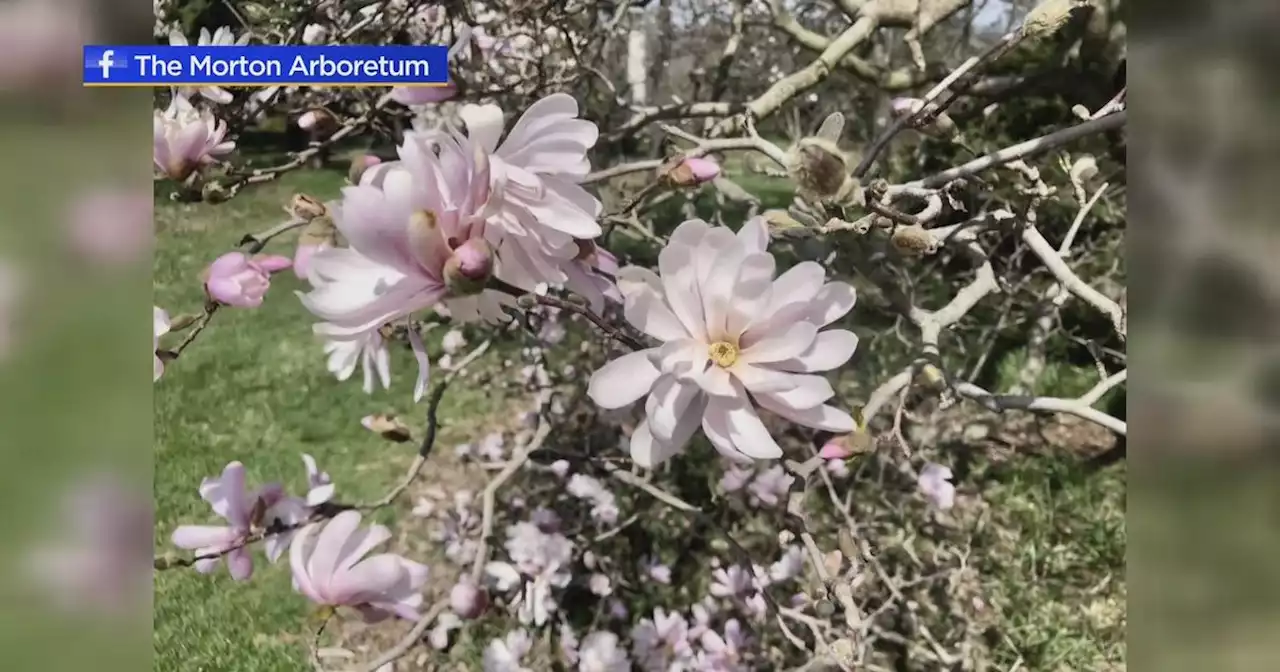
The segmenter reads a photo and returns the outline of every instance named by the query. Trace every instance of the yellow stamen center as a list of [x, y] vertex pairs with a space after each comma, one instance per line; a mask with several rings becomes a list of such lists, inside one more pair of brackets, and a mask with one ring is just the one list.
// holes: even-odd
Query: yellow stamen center
[[723, 368], [728, 368], [734, 365], [739, 355], [739, 351], [736, 345], [725, 341], [719, 341], [709, 345], [709, 355], [710, 359]]

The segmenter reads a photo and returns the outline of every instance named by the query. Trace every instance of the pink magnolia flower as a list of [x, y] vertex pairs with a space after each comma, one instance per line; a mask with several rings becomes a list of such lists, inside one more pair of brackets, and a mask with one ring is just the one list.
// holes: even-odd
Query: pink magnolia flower
[[859, 339], [851, 331], [823, 328], [850, 311], [856, 301], [854, 288], [842, 282], [826, 283], [824, 267], [812, 261], [798, 264], [774, 280], [775, 261], [767, 251], [768, 231], [762, 217], [747, 221], [739, 233], [692, 219], [677, 227], [659, 258], [659, 274], [635, 266], [621, 270], [618, 285], [625, 298], [625, 319], [664, 345], [635, 352], [613, 360], [594, 374], [587, 389], [593, 401], [607, 409], [623, 408], [645, 397], [646, 418], [630, 436], [631, 457], [639, 466], [654, 467], [682, 450], [699, 426], [718, 451], [732, 459], [776, 459], [783, 453], [757, 414], [756, 405], [798, 424], [839, 433], [852, 432], [856, 424], [850, 415], [826, 403], [835, 393], [827, 379], [818, 374], [839, 367], [851, 358]]
[[[211, 34], [207, 28], [201, 28], [196, 46], [204, 47], [209, 46], [242, 46], [247, 45], [252, 35], [247, 32], [238, 39], [230, 29], [224, 26], [219, 28]], [[187, 97], [198, 95], [214, 104], [228, 104], [234, 99], [233, 95], [220, 87], [210, 86], [197, 88], [185, 87], [179, 90], [180, 94]], [[169, 42], [171, 46], [188, 46], [189, 42], [186, 36], [175, 30], [169, 33]]]
[[289, 258], [272, 255], [251, 258], [240, 252], [229, 252], [217, 258], [208, 269], [205, 287], [210, 298], [222, 304], [238, 307], [255, 308], [260, 306], [270, 285], [270, 274], [290, 268], [292, 262]]
[[946, 466], [930, 462], [921, 469], [917, 481], [918, 488], [931, 504], [942, 510], [947, 510], [954, 506], [956, 490], [954, 485], [951, 481], [953, 477], [953, 471]]
[[101, 189], [84, 194], [74, 202], [68, 221], [70, 242], [75, 252], [88, 260], [110, 266], [118, 266], [141, 260], [150, 249], [154, 234], [152, 214], [153, 198], [149, 191], [122, 189]]
[[[373, 166], [362, 177], [362, 184], [344, 188], [342, 201], [333, 208], [335, 223], [351, 247], [324, 250], [313, 256], [313, 288], [318, 282], [326, 288], [299, 295], [307, 309], [327, 322], [316, 331], [332, 337], [352, 337], [448, 300], [450, 312], [482, 312], [487, 318], [505, 319], [500, 293], [474, 291], [492, 262], [485, 259], [492, 253], [483, 246], [484, 222], [475, 215], [489, 196], [488, 166], [482, 156], [467, 153], [457, 137], [443, 133], [409, 133], [399, 151], [401, 161]], [[379, 274], [383, 279], [368, 291], [353, 292], [352, 286], [369, 287], [369, 280]]]
[[[159, 338], [169, 332], [171, 322], [168, 313], [164, 310], [158, 307], [153, 307], [153, 352], [159, 349]], [[164, 362], [158, 355], [154, 355], [153, 374], [153, 383], [157, 381], [164, 371]]]
[[734, 618], [725, 622], [723, 634], [709, 629], [703, 632], [700, 638], [702, 650], [699, 652], [693, 668], [699, 672], [745, 672], [748, 668], [743, 664], [742, 655], [747, 643], [745, 634], [742, 630], [740, 623]]
[[225, 140], [228, 129], [226, 123], [216, 119], [210, 111], [197, 111], [183, 95], [175, 95], [169, 107], [164, 111], [156, 110], [153, 122], [153, 159], [155, 167], [170, 179], [180, 182], [186, 180], [198, 167], [216, 162], [216, 157], [227, 154], [235, 149], [235, 142]]
[[599, 138], [595, 123], [579, 118], [578, 103], [568, 94], [557, 93], [538, 100], [523, 114], [503, 140], [504, 116], [498, 105], [465, 105], [460, 113], [466, 125], [470, 143], [488, 156], [493, 193], [486, 208], [486, 238], [493, 244], [501, 261], [500, 279], [531, 292], [540, 282], [561, 286], [570, 280], [564, 268], [582, 255], [579, 241], [593, 239], [602, 233], [598, 220], [603, 205], [578, 184], [591, 169], [586, 154]]
[[[196, 561], [195, 568], [202, 573], [212, 572], [224, 557], [231, 575], [235, 580], [247, 580], [253, 573], [252, 559], [246, 543], [250, 535], [258, 530], [269, 529], [274, 521], [285, 526], [297, 524], [305, 510], [302, 502], [286, 496], [280, 484], [267, 484], [250, 496], [246, 490], [244, 466], [239, 462], [231, 462], [224, 469], [220, 478], [205, 478], [200, 487], [201, 497], [211, 505], [215, 513], [228, 521], [226, 526], [182, 525], [173, 532], [172, 543], [180, 548], [194, 551], [197, 556], [219, 555]], [[267, 558], [274, 563], [289, 545], [293, 533], [288, 531], [268, 536], [264, 542]]]
[[348, 510], [339, 514], [326, 524], [316, 523], [306, 526], [298, 535], [290, 550], [290, 562], [296, 589], [319, 605], [349, 607], [358, 611], [367, 622], [377, 622], [393, 616], [414, 621], [419, 619], [418, 609], [423, 601], [421, 590], [428, 576], [428, 567], [394, 554], [387, 553], [364, 557], [391, 538], [390, 530], [379, 524], [360, 530], [362, 516], [358, 511]]

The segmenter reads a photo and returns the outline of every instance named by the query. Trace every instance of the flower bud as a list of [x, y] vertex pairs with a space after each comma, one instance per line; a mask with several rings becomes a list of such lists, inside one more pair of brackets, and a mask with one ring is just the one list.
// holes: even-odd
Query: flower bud
[[304, 29], [302, 37], [302, 42], [307, 45], [315, 45], [324, 41], [327, 36], [328, 31], [324, 26], [317, 24], [309, 24]]
[[901, 253], [908, 256], [915, 256], [932, 254], [937, 251], [939, 244], [936, 238], [921, 226], [916, 225], [900, 226], [895, 229], [891, 237], [891, 244]]
[[931, 363], [925, 363], [920, 369], [914, 382], [919, 387], [932, 393], [939, 394], [946, 390], [948, 386], [945, 375], [938, 367]]
[[1030, 11], [1024, 21], [1021, 30], [1026, 37], [1033, 39], [1047, 37], [1055, 33], [1069, 21], [1073, 12], [1090, 4], [1090, 0], [1045, 0]]
[[1089, 155], [1085, 155], [1074, 162], [1070, 169], [1069, 174], [1071, 180], [1073, 184], [1082, 184], [1090, 180], [1098, 174], [1099, 170], [1095, 158]]
[[395, 414], [376, 414], [361, 418], [361, 425], [367, 429], [378, 434], [387, 440], [399, 443], [407, 442], [412, 438], [410, 430]]
[[455, 296], [464, 296], [478, 293], [485, 288], [493, 271], [493, 255], [491, 246], [483, 239], [471, 239], [453, 251], [452, 255], [445, 264], [444, 271], [445, 284]]
[[682, 187], [690, 187], [699, 185], [713, 180], [720, 175], [721, 168], [714, 160], [701, 157], [685, 157], [677, 159], [674, 163], [669, 162], [659, 169], [659, 177], [671, 186]]
[[451, 588], [449, 599], [450, 609], [460, 617], [466, 619], [475, 619], [482, 615], [488, 606], [488, 595], [483, 589], [476, 586], [469, 579], [465, 578]]
[[339, 124], [335, 115], [327, 109], [317, 106], [306, 111], [298, 118], [297, 123], [299, 127], [316, 135], [327, 135], [336, 130]]
[[829, 201], [838, 200], [850, 191], [849, 184], [854, 184], [856, 189], [856, 181], [850, 180], [846, 155], [832, 142], [823, 138], [812, 137], [802, 139], [792, 151], [789, 161], [789, 173], [801, 192], [818, 201]]
[[326, 206], [317, 199], [305, 194], [294, 194], [286, 211], [294, 217], [301, 220], [309, 220], [326, 214], [327, 210]]
[[360, 181], [366, 170], [382, 162], [380, 158], [370, 155], [359, 155], [353, 158], [348, 174], [349, 181], [353, 184], [360, 184]]

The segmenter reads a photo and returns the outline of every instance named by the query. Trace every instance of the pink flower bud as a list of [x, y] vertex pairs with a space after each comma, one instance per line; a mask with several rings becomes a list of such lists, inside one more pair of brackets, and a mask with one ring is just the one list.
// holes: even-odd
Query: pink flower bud
[[693, 157], [695, 158], [687, 158], [683, 161], [683, 165], [688, 167], [697, 183], [704, 183], [715, 179], [720, 173], [720, 167], [715, 161], [707, 158]]
[[489, 244], [481, 239], [471, 239], [455, 249], [444, 267], [445, 283], [455, 295], [462, 296], [478, 293], [483, 290], [489, 279], [493, 269], [493, 252]]
[[667, 181], [670, 185], [680, 187], [693, 187], [713, 180], [720, 175], [720, 167], [714, 160], [700, 157], [688, 157], [677, 160], [674, 164], [668, 164], [659, 169], [661, 178]]
[[450, 607], [455, 614], [465, 619], [474, 619], [483, 614], [488, 605], [488, 597], [486, 592], [472, 583], [469, 579], [465, 578], [451, 588], [449, 599]]
[[231, 252], [218, 257], [205, 272], [205, 290], [210, 299], [225, 305], [249, 308], [255, 308], [261, 305], [266, 292], [269, 288], [271, 274], [288, 268], [292, 265], [291, 260], [285, 257], [271, 255], [250, 258], [240, 252]]
[[297, 122], [298, 126], [304, 130], [310, 130], [314, 128], [318, 120], [316, 111], [307, 111], [298, 118]]
[[839, 440], [833, 439], [824, 444], [818, 453], [821, 458], [828, 460], [842, 460], [848, 458], [854, 453]]

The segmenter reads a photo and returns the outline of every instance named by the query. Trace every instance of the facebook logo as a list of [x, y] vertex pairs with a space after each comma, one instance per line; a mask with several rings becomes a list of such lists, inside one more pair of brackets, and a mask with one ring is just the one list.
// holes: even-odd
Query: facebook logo
[[126, 56], [115, 49], [109, 48], [85, 48], [85, 82], [111, 82], [114, 73], [118, 77], [129, 67]]
[[109, 79], [110, 75], [110, 70], [114, 65], [113, 57], [114, 55], [114, 50], [104, 50], [101, 57], [98, 62], [98, 65], [101, 69], [103, 79]]

